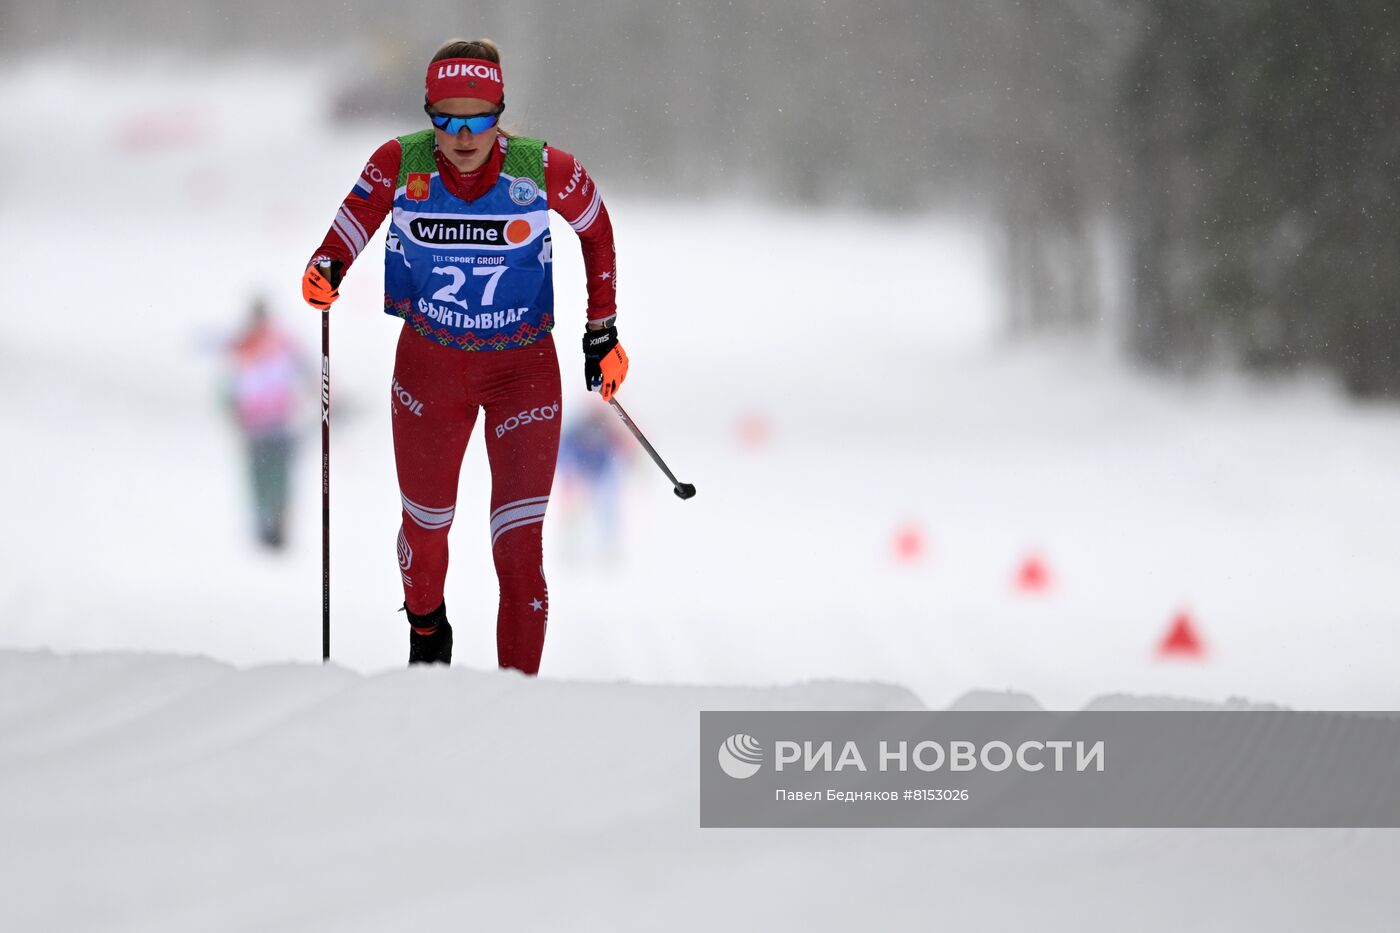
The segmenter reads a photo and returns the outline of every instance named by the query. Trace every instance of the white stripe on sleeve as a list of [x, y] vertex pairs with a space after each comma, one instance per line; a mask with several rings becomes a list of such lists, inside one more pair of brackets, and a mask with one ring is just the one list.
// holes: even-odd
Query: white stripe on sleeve
[[597, 218], [601, 204], [600, 192], [595, 186], [593, 197], [588, 206], [577, 220], [569, 222], [571, 227], [577, 232], [585, 232]]
[[337, 220], [342, 226], [346, 234], [357, 240], [357, 252], [363, 249], [368, 239], [362, 227], [349, 212], [342, 207], [337, 214]]
[[352, 259], [358, 257], [360, 249], [356, 244], [355, 238], [346, 233], [338, 217], [333, 224], [333, 230], [345, 244], [352, 255]]

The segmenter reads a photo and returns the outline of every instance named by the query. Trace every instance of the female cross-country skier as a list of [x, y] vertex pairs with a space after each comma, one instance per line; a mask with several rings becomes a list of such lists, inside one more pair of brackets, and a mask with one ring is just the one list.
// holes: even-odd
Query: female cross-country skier
[[453, 40], [437, 51], [427, 69], [425, 109], [431, 127], [387, 141], [373, 153], [303, 275], [303, 298], [323, 312], [337, 299], [339, 282], [386, 216], [392, 215], [385, 243], [384, 312], [403, 318], [390, 393], [396, 466], [402, 509], [398, 554], [410, 631], [410, 663], [451, 663], [452, 635], [443, 595], [460, 468], [479, 409], [485, 412], [485, 443], [491, 471], [490, 534], [500, 593], [497, 627], [498, 664], [532, 674], [538, 672], [546, 629], [548, 594], [543, 570], [541, 530], [556, 465], [560, 436], [560, 373], [551, 331], [554, 321], [549, 209], [558, 212], [580, 236], [587, 279], [587, 322], [583, 340], [586, 385], [609, 399], [625, 378], [628, 364], [616, 331], [614, 240], [609, 215], [591, 178], [574, 156], [539, 139], [511, 135], [497, 125], [506, 104], [499, 50], [491, 40]]

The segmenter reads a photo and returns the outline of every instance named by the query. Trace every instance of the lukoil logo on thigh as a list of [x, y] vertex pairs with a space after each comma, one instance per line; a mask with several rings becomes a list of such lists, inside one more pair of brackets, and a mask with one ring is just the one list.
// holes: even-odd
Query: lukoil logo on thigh
[[394, 378], [392, 388], [393, 398], [414, 415], [421, 417], [423, 412], [423, 402], [418, 400]]
[[541, 406], [520, 412], [516, 415], [511, 416], [495, 428], [495, 433], [498, 438], [519, 427], [537, 422], [554, 420], [558, 416], [560, 409], [560, 402], [556, 401], [550, 405]]

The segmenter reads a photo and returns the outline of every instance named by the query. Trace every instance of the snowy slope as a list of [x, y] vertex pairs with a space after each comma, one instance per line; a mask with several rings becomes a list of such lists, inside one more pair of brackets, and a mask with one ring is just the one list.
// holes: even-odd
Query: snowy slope
[[281, 665], [241, 670], [203, 659], [144, 654], [77, 655], [0, 651], [0, 927], [7, 930], [130, 931], [502, 929], [583, 931], [756, 929], [805, 930], [896, 929], [1205, 931], [1393, 930], [1397, 902], [1391, 877], [1400, 834], [1375, 831], [1143, 831], [699, 830], [698, 825], [698, 709], [912, 709], [920, 706], [906, 689], [875, 684], [819, 682], [765, 689], [603, 684], [454, 669], [399, 671], [367, 677], [340, 667]]
[[[1400, 561], [1400, 414], [1394, 406], [1352, 407], [1321, 381], [1257, 386], [1223, 376], [1184, 388], [1133, 373], [1098, 345], [1003, 346], [997, 341], [997, 293], [987, 240], [962, 221], [835, 212], [793, 216], [750, 205], [647, 202], [596, 166], [619, 228], [621, 333], [634, 363], [622, 401], [699, 497], [682, 504], [644, 459], [628, 478], [628, 533], [612, 566], [566, 563], [557, 509], [546, 526], [552, 610], [545, 674], [602, 681], [784, 683], [820, 676], [902, 683], [933, 707], [975, 688], [1024, 689], [1051, 707], [1075, 708], [1097, 694], [1131, 689], [1221, 700], [1233, 695], [1303, 707], [1396, 708], [1400, 695], [1392, 664], [1400, 641], [1392, 570]], [[313, 434], [299, 465], [295, 549], [283, 560], [256, 553], [249, 537], [239, 448], [217, 406], [218, 359], [209, 347], [237, 325], [253, 292], [268, 291], [313, 354], [320, 324], [297, 296], [299, 271], [370, 150], [398, 127], [329, 126], [314, 116], [326, 92], [319, 72], [270, 62], [214, 62], [175, 81], [168, 61], [102, 71], [101, 149], [36, 145], [53, 137], [55, 108], [91, 83], [71, 62], [9, 62], [0, 73], [0, 148], [12, 169], [0, 183], [0, 251], [17, 271], [0, 279], [0, 432], [15, 454], [0, 458], [5, 533], [0, 542], [0, 646], [197, 653], [241, 665], [316, 659], [319, 649], [318, 467]], [[336, 661], [365, 673], [397, 668], [406, 653], [393, 546], [399, 517], [385, 404], [397, 323], [378, 312], [379, 265], [371, 246], [335, 308], [334, 592]], [[466, 666], [492, 667], [495, 586], [488, 564], [484, 454], [477, 434], [463, 476], [447, 597]], [[555, 223], [566, 414], [600, 402], [580, 392], [581, 267], [566, 224]], [[1175, 613], [1193, 612], [1209, 652], [1204, 662], [1159, 662], [1152, 652]], [[1053, 587], [1042, 595], [1016, 593], [1011, 579], [1031, 551], [1046, 555]], [[924, 529], [928, 551], [913, 564], [894, 560], [891, 539], [908, 522]], [[719, 357], [693, 339], [723, 320], [733, 339]], [[740, 427], [755, 418], [772, 426], [766, 443], [748, 445]], [[85, 180], [77, 191], [46, 183], [73, 174]], [[718, 268], [735, 284], [726, 292], [710, 287]]]

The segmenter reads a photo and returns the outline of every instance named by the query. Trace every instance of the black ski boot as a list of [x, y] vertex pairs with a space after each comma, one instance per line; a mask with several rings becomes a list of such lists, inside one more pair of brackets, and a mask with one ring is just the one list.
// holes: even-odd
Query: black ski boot
[[450, 665], [453, 641], [452, 628], [446, 617], [445, 602], [427, 615], [418, 615], [404, 608], [411, 624], [409, 665], [436, 663]]

